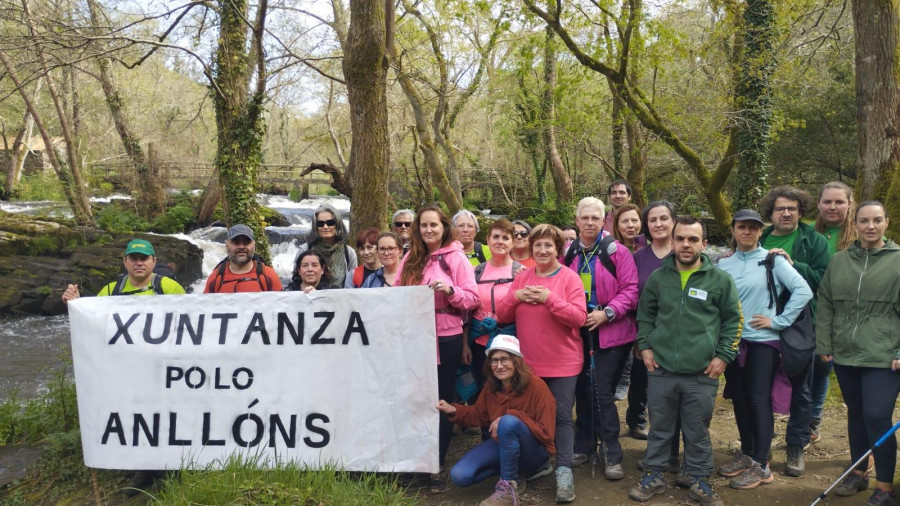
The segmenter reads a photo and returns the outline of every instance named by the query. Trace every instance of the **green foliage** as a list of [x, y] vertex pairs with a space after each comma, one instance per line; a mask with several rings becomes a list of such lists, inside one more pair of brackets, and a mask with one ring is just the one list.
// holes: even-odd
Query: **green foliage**
[[189, 203], [181, 202], [170, 208], [162, 215], [155, 219], [150, 226], [151, 231], [164, 234], [182, 233], [186, 230], [188, 225], [194, 221], [194, 213], [193, 206]]
[[96, 188], [94, 193], [98, 196], [108, 196], [112, 194], [115, 190], [114, 185], [108, 182], [101, 182]]
[[149, 230], [150, 226], [148, 222], [143, 218], [139, 216], [132, 210], [124, 208], [117, 203], [112, 203], [103, 207], [95, 216], [98, 227], [109, 232], [118, 233], [126, 232], [145, 231]]
[[29, 201], [48, 201], [65, 202], [66, 198], [60, 182], [52, 172], [27, 175], [22, 177], [12, 192], [14, 200]]
[[32, 237], [28, 245], [28, 251], [31, 256], [41, 256], [55, 253], [59, 251], [60, 247], [55, 237], [47, 236]]
[[[63, 365], [48, 385], [47, 392], [27, 401], [19, 400], [15, 392], [7, 399], [0, 404], [0, 445], [31, 444], [41, 441], [53, 434], [67, 433], [78, 428], [78, 416], [74, 381], [66, 371], [71, 365], [71, 357], [66, 357]], [[80, 443], [77, 449], [80, 456]]]
[[222, 471], [210, 469], [202, 471], [183, 471], [164, 481], [153, 502], [159, 504], [262, 504], [267, 505], [308, 504], [411, 505], [417, 502], [415, 497], [408, 497], [403, 489], [397, 485], [396, 480], [370, 473], [352, 473], [336, 470], [333, 466], [319, 471], [309, 471], [304, 466], [293, 463], [281, 463], [276, 469], [266, 470], [256, 458], [231, 457]]

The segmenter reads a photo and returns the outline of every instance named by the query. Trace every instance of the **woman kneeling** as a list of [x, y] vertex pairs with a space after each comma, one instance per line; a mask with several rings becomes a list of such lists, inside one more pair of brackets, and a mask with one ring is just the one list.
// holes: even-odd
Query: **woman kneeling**
[[450, 476], [454, 484], [461, 487], [469, 486], [495, 475], [500, 475], [494, 494], [480, 504], [493, 505], [517, 504], [517, 495], [525, 491], [524, 475], [533, 479], [553, 472], [548, 458], [555, 453], [554, 439], [557, 402], [542, 379], [533, 375], [524, 361], [517, 338], [506, 335], [497, 335], [486, 352], [485, 375], [488, 379], [474, 406], [450, 404], [443, 400], [438, 401], [437, 409], [449, 417], [450, 421], [459, 425], [489, 427], [491, 437], [465, 454], [451, 469]]

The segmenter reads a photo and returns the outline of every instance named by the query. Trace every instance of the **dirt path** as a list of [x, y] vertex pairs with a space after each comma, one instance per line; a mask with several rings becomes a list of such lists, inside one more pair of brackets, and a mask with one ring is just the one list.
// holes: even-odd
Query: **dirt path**
[[[802, 478], [791, 478], [784, 475], [786, 419], [776, 419], [771, 468], [775, 477], [774, 483], [748, 491], [740, 491], [729, 488], [727, 479], [714, 477], [713, 486], [728, 505], [808, 505], [849, 465], [849, 449], [846, 433], [846, 421], [843, 406], [827, 407], [822, 429], [822, 440], [809, 448], [806, 453], [806, 471]], [[592, 479], [590, 465], [585, 465], [575, 469], [576, 504], [633, 505], [642, 504], [627, 498], [627, 492], [641, 476], [636, 464], [643, 456], [646, 443], [623, 435], [620, 440], [624, 450], [625, 479], [615, 482], [606, 481], [602, 476], [602, 467], [596, 467], [596, 478]], [[711, 436], [717, 464], [730, 458], [730, 449], [738, 446], [738, 438], [731, 403], [719, 396], [711, 428]], [[496, 480], [490, 479], [462, 490], [451, 485], [448, 493], [427, 497], [426, 505], [468, 505], [477, 504], [491, 494]], [[555, 503], [555, 480], [551, 475], [529, 483], [526, 491], [519, 499], [520, 504], [534, 505]], [[670, 487], [666, 493], [644, 504], [653, 505], [698, 504], [689, 500], [687, 491], [674, 486], [673, 475], [666, 474]], [[478, 435], [461, 434], [454, 437], [448, 458], [451, 465], [468, 449], [481, 441]], [[830, 495], [826, 504], [843, 505], [858, 505], [864, 503], [870, 492], [864, 492], [849, 498], [838, 498]], [[627, 433], [624, 423], [625, 402], [618, 402], [623, 433]]]

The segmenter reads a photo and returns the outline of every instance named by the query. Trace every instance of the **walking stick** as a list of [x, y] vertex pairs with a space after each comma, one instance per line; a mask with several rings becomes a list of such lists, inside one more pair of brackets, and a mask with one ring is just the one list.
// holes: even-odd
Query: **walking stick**
[[[596, 427], [595, 423], [598, 416], [597, 411], [600, 405], [599, 392], [597, 377], [597, 370], [595, 360], [595, 353], [594, 336], [592, 331], [588, 331], [589, 351], [590, 362], [589, 371], [591, 383], [591, 407], [590, 411], [591, 415], [591, 452], [590, 457], [592, 479], [595, 479], [595, 470], [597, 461], [599, 458], [597, 443]], [[597, 329], [597, 336], [599, 336], [599, 329]]]
[[841, 482], [866, 459], [872, 454], [875, 448], [879, 447], [900, 428], [900, 421], [899, 421], [883, 435], [878, 440], [870, 449], [847, 469], [843, 474], [812, 502], [810, 506], [814, 506], [826, 498], [827, 494]]

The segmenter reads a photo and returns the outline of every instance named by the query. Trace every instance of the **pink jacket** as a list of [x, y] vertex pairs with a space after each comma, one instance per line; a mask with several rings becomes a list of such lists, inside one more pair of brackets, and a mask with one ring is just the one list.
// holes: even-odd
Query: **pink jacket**
[[[436, 335], [442, 337], [457, 335], [463, 333], [463, 319], [462, 310], [473, 310], [478, 308], [480, 304], [473, 267], [464, 253], [461, 243], [456, 240], [446, 246], [439, 249], [431, 255], [422, 272], [422, 284], [426, 285], [436, 280], [440, 280], [454, 289], [454, 293], [449, 297], [439, 292], [434, 293]], [[401, 272], [407, 258], [408, 254], [401, 262]]]
[[[606, 348], [614, 347], [635, 341], [637, 332], [635, 316], [635, 312], [639, 298], [638, 289], [638, 272], [631, 252], [623, 244], [615, 241], [616, 250], [610, 257], [616, 267], [616, 278], [602, 265], [599, 254], [594, 257], [595, 286], [598, 306], [612, 308], [616, 315], [614, 321], [599, 326], [599, 348]], [[568, 267], [577, 274], [583, 257], [578, 253]]]

